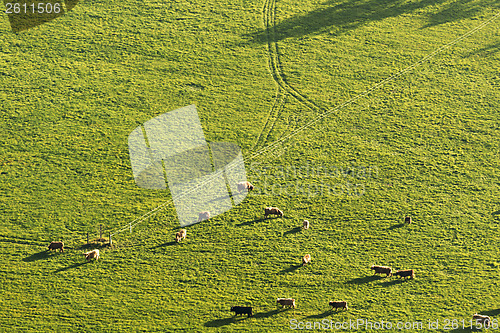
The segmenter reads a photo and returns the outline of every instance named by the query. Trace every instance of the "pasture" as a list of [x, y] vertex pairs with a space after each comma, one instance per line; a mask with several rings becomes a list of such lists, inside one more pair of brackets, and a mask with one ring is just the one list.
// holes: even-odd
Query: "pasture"
[[[60, 18], [25, 31], [12, 32], [6, 13], [0, 21], [0, 256], [0, 332], [105, 332], [109, 331], [222, 332], [289, 332], [291, 319], [303, 322], [366, 320], [421, 323], [428, 332], [428, 321], [463, 320], [467, 326], [475, 311], [499, 319], [500, 227], [500, 23], [498, 2], [492, 0], [438, 1], [423, 0], [237, 1], [82, 1]], [[235, 142], [243, 149], [248, 179], [256, 187], [240, 205], [223, 214], [187, 228], [187, 238], [177, 244], [174, 238], [179, 228], [169, 191], [138, 189], [132, 174], [127, 143], [128, 133], [154, 116], [191, 104], [197, 106], [207, 141]], [[162, 209], [130, 230], [113, 235], [113, 246], [98, 245], [100, 260], [87, 263], [83, 253], [94, 249], [85, 245], [87, 231], [96, 239], [100, 223], [106, 236], [165, 203]], [[372, 264], [415, 270], [415, 280], [373, 275]], [[253, 306], [253, 317], [232, 317], [231, 306]], [[296, 299], [297, 309], [277, 309], [275, 302], [279, 297]], [[264, 218], [265, 206], [282, 208], [285, 217]], [[330, 311], [328, 301], [347, 301], [349, 311]], [[46, 250], [51, 241], [64, 241], [64, 253]], [[302, 256], [311, 253], [311, 263], [301, 266]], [[309, 230], [300, 230], [304, 219], [310, 222]], [[410, 225], [403, 224], [405, 216], [413, 217]]]

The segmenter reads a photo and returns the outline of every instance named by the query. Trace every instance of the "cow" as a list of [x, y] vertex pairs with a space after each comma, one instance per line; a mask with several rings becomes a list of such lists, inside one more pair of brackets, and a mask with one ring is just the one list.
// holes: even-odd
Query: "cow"
[[84, 253], [85, 256], [87, 261], [90, 262], [91, 259], [95, 258], [96, 262], [99, 258], [99, 251], [98, 249], [94, 249], [94, 250]]
[[302, 259], [302, 266], [303, 266], [311, 262], [311, 258], [310, 254], [306, 254]]
[[339, 308], [344, 310], [348, 310], [347, 302], [345, 301], [330, 301], [328, 305], [332, 307], [332, 312], [334, 308], [335, 309], [339, 309]]
[[386, 274], [386, 277], [392, 275], [392, 268], [384, 266], [382, 266], [372, 265], [370, 269], [373, 270], [374, 270], [374, 275], [377, 274]]
[[48, 247], [48, 250], [55, 250], [59, 249], [61, 251], [59, 252], [64, 252], [64, 246], [63, 242], [59, 241], [54, 241], [50, 243]]
[[186, 238], [187, 234], [187, 233], [186, 229], [182, 229], [176, 233], [176, 242], [180, 242], [181, 240]]
[[407, 224], [411, 224], [412, 221], [410, 216], [406, 216], [405, 219], [405, 223]]
[[266, 207], [265, 210], [265, 218], [266, 218], [270, 215], [276, 215], [280, 217], [283, 217], [283, 212], [279, 209], [275, 207]]
[[230, 309], [230, 311], [235, 313], [235, 316], [242, 314], [241, 315], [247, 314], [247, 317], [253, 316], [253, 309], [252, 307], [236, 306], [232, 306]]
[[279, 308], [280, 305], [283, 309], [283, 307], [296, 308], [295, 299], [289, 298], [277, 298], [277, 302], [276, 303]]
[[308, 220], [304, 220], [303, 223], [303, 229], [309, 229], [310, 224]]
[[200, 221], [208, 220], [210, 217], [210, 212], [206, 211], [203, 211], [199, 213], [199, 217], [197, 222], [202, 222]]
[[415, 276], [414, 270], [412, 269], [408, 270], [400, 270], [395, 273], [394, 272], [394, 276], [398, 276], [400, 278], [412, 278], [412, 280]]
[[247, 181], [245, 181], [237, 183], [237, 188], [238, 192], [241, 192], [245, 190], [250, 191], [254, 189], [254, 187], [251, 183]]
[[480, 325], [483, 327], [487, 329], [489, 328], [491, 324], [491, 320], [489, 316], [483, 315], [482, 315], [475, 313], [473, 316], [473, 320], [475, 321], [477, 328], [481, 328], [479, 327]]

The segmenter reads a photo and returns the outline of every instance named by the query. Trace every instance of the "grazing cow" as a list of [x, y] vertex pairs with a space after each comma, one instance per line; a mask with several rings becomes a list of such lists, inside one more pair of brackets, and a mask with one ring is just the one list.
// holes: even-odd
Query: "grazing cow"
[[64, 246], [63, 242], [59, 241], [53, 241], [55, 242], [51, 242], [48, 247], [49, 250], [55, 250], [59, 249], [61, 251], [59, 252], [64, 252]]
[[339, 309], [339, 308], [344, 310], [348, 310], [347, 302], [345, 301], [330, 301], [328, 305], [332, 307], [332, 311], [334, 309]]
[[310, 224], [308, 220], [304, 220], [303, 223], [303, 229], [309, 229]]
[[400, 270], [395, 273], [394, 272], [394, 276], [397, 276], [401, 278], [412, 278], [412, 280], [415, 276], [414, 270], [412, 269], [408, 270]]
[[486, 328], [486, 329], [490, 327], [491, 323], [491, 320], [489, 316], [483, 315], [482, 315], [475, 313], [473, 316], [473, 320], [475, 320], [476, 326], [482, 325], [482, 327]]
[[242, 182], [237, 183], [237, 188], [238, 192], [241, 192], [245, 190], [250, 191], [254, 189], [254, 187], [250, 182], [246, 181]]
[[279, 209], [275, 207], [266, 207], [265, 210], [265, 218], [266, 218], [270, 215], [276, 215], [280, 217], [283, 217], [283, 212]]
[[285, 307], [296, 308], [295, 301], [295, 299], [289, 298], [278, 298], [277, 301], [277, 306]]
[[210, 217], [210, 212], [206, 211], [204, 211], [199, 213], [199, 217], [197, 222], [202, 222], [200, 221], [208, 220]]
[[406, 216], [405, 219], [405, 223], [407, 224], [411, 224], [412, 221], [410, 216]]
[[369, 269], [374, 270], [374, 275], [377, 274], [386, 274], [386, 276], [391, 276], [392, 274], [392, 268], [384, 266], [380, 266], [374, 265]]
[[310, 254], [306, 254], [302, 259], [302, 264], [303, 266], [311, 262], [311, 258]]
[[230, 311], [235, 313], [235, 316], [242, 314], [241, 315], [247, 314], [247, 317], [253, 316], [253, 308], [251, 307], [238, 306], [235, 306], [231, 307]]
[[94, 249], [94, 250], [84, 253], [85, 256], [87, 261], [89, 262], [91, 259], [95, 258], [96, 262], [99, 258], [99, 251], [98, 249]]
[[176, 242], [180, 242], [181, 240], [186, 238], [187, 233], [186, 229], [182, 229], [176, 233]]

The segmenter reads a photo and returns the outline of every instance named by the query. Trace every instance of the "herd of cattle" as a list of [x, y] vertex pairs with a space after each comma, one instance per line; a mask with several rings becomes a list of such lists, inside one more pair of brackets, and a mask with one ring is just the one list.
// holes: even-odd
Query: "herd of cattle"
[[[393, 271], [391, 267], [374, 265], [369, 268], [374, 271], [374, 275], [379, 274], [386, 274], [386, 277], [395, 276], [406, 279], [415, 277], [415, 272], [413, 269]], [[229, 311], [234, 312], [235, 316], [242, 315], [253, 316], [253, 308], [246, 306], [232, 306]], [[295, 298], [278, 298], [276, 302], [276, 306], [283, 308], [296, 308]], [[477, 313], [473, 315], [473, 320], [482, 324], [484, 328], [489, 328], [491, 324], [491, 320], [489, 316], [481, 315]], [[276, 207], [266, 207], [264, 210], [264, 217], [267, 218], [271, 215], [282, 217], [284, 216], [283, 211]], [[332, 311], [340, 309], [344, 310], [348, 310], [347, 301], [328, 301]], [[93, 259], [99, 260], [99, 250], [95, 249], [83, 254], [88, 262]], [[245, 190], [249, 191], [255, 188], [249, 181], [237, 183], [238, 192]], [[57, 241], [49, 243], [48, 250], [59, 250], [64, 253], [64, 246], [63, 242]], [[187, 234], [187, 229], [181, 229], [176, 233], [175, 238], [176, 242], [180, 242], [186, 238]], [[199, 213], [198, 222], [210, 219], [210, 212], [204, 211]], [[303, 266], [311, 262], [311, 254], [306, 254], [302, 259]], [[303, 220], [302, 229], [306, 230], [310, 228], [310, 224], [308, 220]], [[405, 224], [411, 224], [411, 217], [406, 216], [405, 219]]]

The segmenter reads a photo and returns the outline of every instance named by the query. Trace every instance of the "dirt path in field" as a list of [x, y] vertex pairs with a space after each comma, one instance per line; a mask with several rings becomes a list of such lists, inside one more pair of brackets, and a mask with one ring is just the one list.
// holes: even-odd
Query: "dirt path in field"
[[284, 74], [279, 52], [279, 49], [276, 36], [276, 0], [265, 0], [263, 11], [263, 18], [267, 39], [267, 46], [269, 61], [269, 68], [272, 76], [278, 87], [276, 95], [275, 101], [268, 116], [267, 120], [255, 144], [254, 149], [260, 148], [268, 142], [269, 136], [273, 129], [276, 122], [284, 108], [286, 103], [286, 99], [290, 96], [306, 107], [318, 113], [326, 111], [302, 94], [288, 83]]

